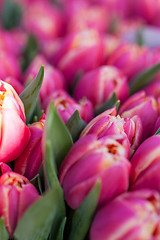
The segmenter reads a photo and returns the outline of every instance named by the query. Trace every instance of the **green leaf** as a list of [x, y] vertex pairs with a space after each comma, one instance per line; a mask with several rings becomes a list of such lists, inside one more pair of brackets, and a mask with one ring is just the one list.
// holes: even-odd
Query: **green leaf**
[[[15, 231], [14, 236], [17, 240], [28, 240], [32, 239], [37, 240], [46, 240], [48, 237], [53, 223], [54, 221], [55, 228], [58, 230], [61, 223], [64, 218], [63, 214], [59, 211], [59, 207], [58, 206], [59, 202], [59, 198], [60, 197], [55, 194], [55, 190], [51, 188], [46, 194], [32, 205], [24, 214], [18, 224]], [[54, 238], [56, 237], [55, 235]]]
[[45, 146], [45, 141], [48, 140], [51, 142], [51, 146], [53, 151], [54, 158], [58, 169], [72, 145], [72, 138], [67, 128], [62, 121], [56, 110], [53, 102], [51, 102], [48, 109], [47, 115], [46, 126], [44, 132], [43, 142], [43, 146]]
[[[59, 229], [58, 232], [56, 239], [57, 240], [63, 240], [64, 228], [65, 228], [66, 220], [66, 216], [63, 220]], [[51, 240], [53, 240], [52, 238]]]
[[95, 116], [99, 115], [100, 114], [106, 110], [114, 107], [115, 105], [118, 112], [118, 109], [120, 104], [120, 100], [117, 99], [116, 93], [113, 93], [113, 94], [109, 100], [105, 103], [98, 107], [95, 111]]
[[13, 28], [14, 27], [18, 26], [20, 23], [21, 18], [22, 14], [22, 10], [20, 6], [17, 2], [13, 2], [12, 0], [5, 0], [2, 7], [2, 11], [0, 12], [2, 12], [1, 19], [2, 25], [5, 29], [9, 30]]
[[80, 134], [87, 124], [82, 120], [79, 114], [79, 112], [80, 111], [76, 110], [69, 119], [66, 124], [67, 127], [71, 135], [74, 142], [78, 139]]
[[9, 239], [9, 235], [5, 227], [4, 220], [3, 218], [0, 218], [0, 240], [8, 240]]
[[155, 65], [145, 71], [141, 73], [131, 81], [130, 88], [130, 93], [133, 94], [145, 87], [148, 83], [149, 84], [160, 70], [160, 63], [159, 63]]
[[160, 135], [160, 128], [159, 128], [154, 135]]
[[143, 33], [143, 28], [142, 26], [139, 30], [138, 28], [137, 34], [136, 38], [137, 36], [137, 41], [136, 41], [139, 46], [142, 46], [144, 44]]
[[22, 55], [21, 62], [21, 66], [24, 72], [26, 70], [32, 60], [34, 59], [38, 52], [38, 44], [34, 36], [33, 35], [29, 35], [28, 38], [27, 43]]
[[24, 105], [25, 109], [26, 118], [26, 122], [29, 123], [31, 119], [33, 113], [36, 106], [37, 101], [40, 89], [42, 84], [44, 73], [44, 66], [41, 66], [41, 67], [37, 75], [24, 90], [20, 95], [20, 97]]
[[90, 225], [92, 221], [93, 216], [98, 202], [101, 184], [101, 182], [102, 181], [98, 180], [93, 188], [85, 199], [80, 206], [75, 212], [73, 215], [72, 221], [71, 230], [68, 240], [83, 240], [85, 237], [89, 229]]

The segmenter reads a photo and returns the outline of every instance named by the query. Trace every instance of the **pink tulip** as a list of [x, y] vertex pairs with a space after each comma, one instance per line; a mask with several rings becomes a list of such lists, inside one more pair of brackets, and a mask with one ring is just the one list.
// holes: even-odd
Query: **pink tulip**
[[[59, 174], [60, 182], [64, 190], [65, 198], [69, 206], [74, 209], [78, 208], [78, 207], [92, 188], [97, 180], [100, 179], [102, 183], [98, 206], [110, 200], [121, 193], [126, 191], [128, 187], [128, 183], [130, 171], [130, 163], [126, 157], [128, 157], [128, 153], [129, 147], [126, 143], [126, 139], [122, 136], [110, 137], [105, 137], [98, 140], [95, 135], [87, 135], [76, 142], [72, 147], [63, 162], [61, 166]], [[125, 142], [125, 148], [123, 145], [123, 142]]]
[[97, 212], [92, 224], [90, 231], [90, 240], [132, 240], [155, 240], [160, 238], [160, 230], [159, 232], [160, 222], [159, 214], [160, 208], [160, 195], [156, 191], [144, 190], [138, 191], [125, 193], [115, 199], [108, 204], [106, 204]]
[[150, 58], [148, 57], [150, 53], [150, 49], [149, 51], [146, 47], [141, 47], [135, 44], [123, 43], [111, 54], [107, 62], [108, 65], [113, 65], [120, 69], [128, 78], [129, 81], [134, 77], [144, 70], [148, 67], [150, 66]]
[[13, 172], [7, 172], [0, 177], [0, 196], [1, 194], [0, 203], [0, 217], [4, 218], [5, 225], [11, 239], [13, 236], [13, 234], [17, 224], [19, 220], [27, 209], [30, 206], [37, 200], [40, 198], [40, 197], [36, 189], [25, 177]]
[[160, 183], [159, 185], [160, 177], [159, 173], [160, 171], [160, 154], [159, 156], [160, 150], [160, 136], [158, 135], [154, 135], [143, 142], [139, 147], [133, 156], [131, 160], [132, 167], [131, 174], [131, 189], [136, 189], [147, 188], [154, 189], [160, 192]]
[[56, 90], [65, 88], [65, 83], [63, 75], [55, 68], [50, 65], [47, 61], [42, 55], [38, 55], [31, 63], [26, 72], [25, 76], [25, 80], [26, 82], [32, 80], [37, 74], [42, 64], [43, 66], [44, 64], [44, 76], [42, 86], [40, 90], [40, 97], [42, 104], [48, 96], [54, 92]]
[[112, 96], [113, 92], [115, 92], [118, 99], [123, 102], [129, 95], [129, 89], [127, 81], [127, 79], [117, 68], [110, 66], [103, 66], [96, 69], [86, 73], [79, 81], [76, 87], [74, 95], [77, 100], [81, 99], [82, 97], [86, 97], [92, 102], [95, 107], [100, 105], [104, 103]]
[[62, 90], [57, 90], [46, 99], [46, 102], [44, 102], [44, 109], [47, 109], [47, 107], [52, 99], [53, 103], [54, 102], [56, 108], [64, 123], [66, 123], [74, 112], [77, 110], [79, 111], [81, 117], [84, 121], [88, 123], [93, 117], [93, 110], [92, 103], [88, 100], [85, 98], [81, 99], [81, 101], [77, 102], [72, 98], [70, 96], [68, 93]]
[[126, 101], [121, 107], [119, 111], [119, 113], [121, 116], [122, 117], [133, 117], [136, 115], [137, 115], [141, 118], [143, 129], [143, 139], [144, 139], [150, 136], [153, 131], [154, 125], [157, 119], [158, 115], [158, 108], [156, 100], [155, 101], [154, 97], [148, 96], [147, 97], [144, 91], [141, 91], [133, 95], [129, 98]]
[[1, 162], [8, 162], [13, 160], [17, 158], [23, 151], [27, 144], [29, 140], [30, 134], [29, 128], [26, 126], [25, 122], [25, 118], [24, 107], [22, 102], [16, 92], [11, 85], [8, 84], [0, 80], [0, 124], [1, 128], [0, 135], [0, 158]]
[[59, 11], [55, 6], [50, 3], [46, 1], [40, 1], [36, 2], [36, 1], [28, 5], [27, 9], [26, 7], [25, 9], [23, 17], [23, 24], [27, 32], [34, 35], [39, 41], [46, 40], [52, 40], [60, 36], [63, 30], [62, 23], [63, 22], [61, 13]]
[[26, 177], [30, 180], [34, 178], [37, 175], [43, 160], [42, 155], [42, 136], [44, 128], [45, 120], [45, 115], [43, 115], [38, 122], [36, 122], [30, 125], [29, 127], [31, 134], [31, 136], [28, 144], [21, 155], [15, 160], [14, 165], [14, 171]]
[[141, 141], [142, 135], [142, 124], [140, 119], [137, 115], [132, 118], [122, 118], [118, 115], [117, 114], [115, 106], [114, 108], [107, 110], [96, 117], [89, 123], [81, 133], [81, 137], [86, 135], [87, 134], [95, 134], [100, 138], [105, 136], [117, 134], [121, 134], [128, 138], [130, 144], [131, 150], [131, 154], [138, 147]]
[[79, 72], [85, 72], [94, 69], [100, 65], [102, 61], [103, 57], [103, 45], [101, 36], [94, 30], [84, 30], [86, 31], [75, 32], [69, 35], [65, 38], [57, 55], [55, 62], [56, 65], [59, 69], [64, 75], [70, 86], [73, 82], [75, 77]]

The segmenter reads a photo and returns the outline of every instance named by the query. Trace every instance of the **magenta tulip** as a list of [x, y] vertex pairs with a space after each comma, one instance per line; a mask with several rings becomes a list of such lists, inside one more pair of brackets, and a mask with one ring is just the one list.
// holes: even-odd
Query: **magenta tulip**
[[137, 93], [128, 98], [121, 107], [119, 111], [119, 113], [121, 116], [122, 117], [133, 117], [136, 115], [137, 115], [141, 118], [143, 129], [143, 139], [145, 139], [151, 135], [153, 131], [154, 125], [158, 117], [158, 108], [156, 100], [151, 96], [146, 96], [145, 92], [143, 91], [141, 91]]
[[15, 160], [14, 165], [14, 171], [26, 177], [30, 180], [34, 178], [37, 175], [43, 160], [42, 155], [42, 136], [44, 128], [45, 122], [45, 115], [43, 115], [38, 122], [36, 122], [30, 125], [29, 127], [31, 134], [30, 140], [29, 140], [28, 144], [21, 155]]
[[131, 155], [139, 145], [141, 141], [142, 137], [142, 124], [140, 119], [137, 115], [131, 118], [122, 118], [118, 115], [117, 114], [115, 106], [114, 108], [107, 110], [96, 117], [90, 122], [89, 123], [81, 133], [81, 137], [86, 135], [87, 134], [95, 134], [100, 138], [105, 136], [117, 134], [121, 134], [127, 137], [130, 143], [131, 151]]
[[13, 234], [17, 224], [19, 220], [27, 209], [30, 206], [37, 200], [40, 198], [40, 197], [36, 189], [25, 177], [13, 172], [7, 172], [0, 177], [0, 197], [1, 195], [0, 202], [0, 217], [4, 218], [5, 225], [11, 239], [13, 236]]
[[122, 102], [129, 96], [129, 89], [127, 81], [127, 79], [117, 68], [110, 66], [103, 66], [101, 67], [86, 73], [79, 81], [76, 87], [74, 95], [77, 100], [81, 99], [82, 97], [86, 97], [92, 102], [95, 107], [100, 105], [104, 103], [112, 96], [113, 92], [115, 92], [118, 99]]
[[159, 229], [160, 223], [159, 213], [160, 209], [160, 195], [156, 191], [144, 190], [138, 191], [125, 193], [115, 199], [108, 204], [105, 204], [96, 214], [91, 227], [90, 232], [90, 240], [150, 240], [158, 240], [160, 237], [160, 233]]
[[93, 107], [91, 102], [85, 98], [82, 99], [78, 102], [77, 102], [66, 92], [62, 90], [57, 90], [51, 95], [47, 98], [43, 106], [45, 110], [49, 104], [51, 100], [54, 102], [56, 108], [64, 123], [66, 123], [75, 111], [78, 110], [82, 119], [86, 122], [88, 123], [93, 117]]
[[159, 175], [160, 169], [160, 136], [158, 135], [154, 135], [143, 142], [139, 147], [133, 156], [131, 160], [132, 167], [131, 174], [131, 189], [136, 189], [147, 188], [154, 189], [160, 192], [160, 186], [159, 181], [160, 183], [160, 173]]
[[129, 147], [128, 142], [125, 137], [119, 135], [115, 137], [105, 137], [98, 140], [97, 139], [96, 135], [87, 135], [76, 142], [70, 150], [63, 162], [60, 168], [59, 176], [60, 182], [64, 190], [65, 198], [69, 206], [74, 209], [78, 208], [78, 207], [92, 188], [97, 180], [100, 179], [102, 183], [98, 206], [99, 206], [115, 197], [128, 189], [129, 178], [130, 172], [130, 163], [127, 158], [128, 156]]

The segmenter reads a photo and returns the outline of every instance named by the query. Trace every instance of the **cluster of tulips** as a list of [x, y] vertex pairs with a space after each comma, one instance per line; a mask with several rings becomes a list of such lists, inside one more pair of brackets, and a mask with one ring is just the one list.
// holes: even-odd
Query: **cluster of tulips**
[[0, 240], [156, 240], [160, 239], [160, 72], [160, 0], [22, 0], [0, 0]]

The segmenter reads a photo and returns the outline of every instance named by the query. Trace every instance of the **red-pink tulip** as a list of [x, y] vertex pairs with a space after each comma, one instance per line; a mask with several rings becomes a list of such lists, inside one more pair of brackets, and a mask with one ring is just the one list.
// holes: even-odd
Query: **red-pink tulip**
[[86, 31], [75, 32], [68, 35], [64, 40], [59, 51], [58, 50], [57, 56], [55, 61], [57, 66], [64, 75], [67, 80], [69, 85], [73, 82], [76, 75], [80, 72], [85, 72], [94, 69], [100, 65], [102, 61], [103, 57], [103, 45], [101, 36], [94, 30], [84, 30]]
[[21, 155], [15, 160], [14, 165], [14, 171], [26, 177], [30, 180], [34, 178], [37, 175], [43, 160], [42, 155], [42, 136], [44, 128], [45, 120], [45, 115], [43, 115], [38, 122], [36, 122], [30, 125], [29, 127], [31, 134], [31, 136], [28, 144]]
[[155, 101], [154, 97], [148, 96], [147, 97], [144, 91], [141, 91], [137, 93], [128, 98], [121, 107], [119, 111], [119, 113], [121, 116], [122, 117], [133, 117], [136, 115], [137, 115], [141, 118], [143, 129], [143, 139], [148, 138], [146, 137], [150, 136], [153, 131], [154, 125], [157, 119], [158, 115], [158, 108], [156, 100]]
[[17, 224], [19, 220], [27, 209], [30, 206], [37, 200], [40, 198], [40, 197], [35, 187], [31, 184], [27, 178], [16, 173], [12, 172], [7, 172], [0, 177], [0, 217], [4, 218], [5, 225], [11, 239], [13, 236], [13, 234]]
[[12, 169], [6, 164], [2, 162], [0, 162], [0, 176], [6, 173], [7, 172], [12, 172]]
[[114, 108], [107, 110], [96, 117], [90, 122], [89, 123], [81, 133], [81, 137], [86, 135], [87, 134], [95, 134], [100, 138], [105, 136], [117, 134], [121, 134], [127, 137], [130, 143], [131, 151], [131, 152], [135, 150], [139, 145], [141, 141], [142, 137], [142, 124], [140, 119], [137, 115], [132, 118], [122, 118], [118, 115], [117, 114], [115, 106]]
[[105, 204], [96, 214], [91, 227], [90, 232], [90, 240], [135, 240], [158, 240], [160, 237], [160, 219], [159, 215], [160, 209], [160, 195], [156, 191], [144, 190], [138, 191], [125, 193], [115, 199], [108, 204]]
[[81, 99], [81, 101], [77, 102], [66, 92], [62, 90], [58, 90], [56, 91], [48, 97], [44, 103], [44, 109], [47, 109], [47, 107], [52, 99], [52, 101], [54, 101], [55, 106], [59, 114], [64, 122], [65, 123], [67, 122], [73, 113], [77, 110], [79, 110], [80, 115], [83, 120], [88, 123], [93, 117], [93, 108], [92, 104], [89, 100], [85, 98]]
[[86, 73], [79, 81], [77, 85], [75, 90], [74, 95], [77, 100], [81, 99], [82, 97], [86, 97], [92, 102], [95, 107], [104, 103], [105, 102], [112, 96], [113, 92], [115, 92], [118, 99], [122, 102], [129, 96], [129, 89], [127, 81], [127, 78], [116, 68], [112, 66], [103, 66], [96, 69]]
[[154, 135], [143, 142], [139, 147], [133, 156], [131, 160], [132, 167], [131, 174], [131, 189], [136, 189], [147, 188], [154, 189], [160, 192], [160, 186], [159, 181], [160, 183], [160, 173], [159, 175], [160, 169], [160, 136], [158, 135]]
[[[130, 163], [126, 157], [128, 156], [129, 145], [126, 145], [126, 140], [123, 136], [119, 135], [115, 137], [105, 137], [98, 140], [97, 139], [96, 135], [87, 135], [76, 142], [72, 147], [63, 162], [61, 166], [59, 174], [60, 182], [64, 190], [65, 198], [69, 206], [75, 209], [79, 206], [89, 192], [92, 188], [97, 180], [100, 179], [102, 183], [100, 195], [98, 204], [101, 205], [106, 202], [110, 200], [121, 193], [126, 191], [128, 187], [128, 183], [130, 171]], [[125, 147], [123, 146], [123, 142], [125, 142]]]
[[25, 122], [25, 118], [24, 107], [22, 102], [16, 92], [11, 85], [8, 84], [0, 80], [0, 130], [0, 158], [1, 162], [8, 162], [13, 160], [17, 158], [23, 151], [27, 144], [29, 140], [30, 134], [29, 128], [26, 126]]
[[9, 84], [14, 88], [18, 95], [20, 95], [24, 89], [23, 85], [16, 79], [13, 77], [8, 77], [4, 79], [5, 82]]

